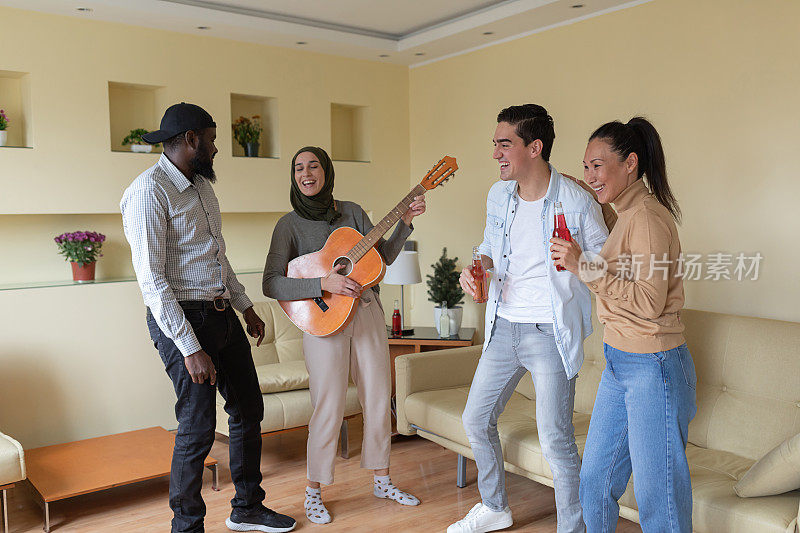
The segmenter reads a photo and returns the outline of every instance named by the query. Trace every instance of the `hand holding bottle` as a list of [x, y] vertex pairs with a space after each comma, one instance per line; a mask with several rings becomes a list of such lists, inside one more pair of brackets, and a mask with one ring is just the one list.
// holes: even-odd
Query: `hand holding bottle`
[[[554, 224], [553, 237], [560, 239], [563, 241], [571, 242], [572, 240], [571, 234], [567, 226], [561, 202], [556, 202], [554, 208]], [[566, 270], [562, 264], [558, 263], [556, 265], [556, 270], [560, 272]], [[555, 256], [552, 257], [555, 261]], [[552, 239], [550, 243], [554, 242]]]
[[476, 303], [485, 303], [488, 298], [488, 273], [484, 267], [481, 254], [480, 254], [477, 246], [473, 248], [473, 261], [471, 265], [463, 268], [459, 280], [460, 285], [465, 292], [471, 296]]

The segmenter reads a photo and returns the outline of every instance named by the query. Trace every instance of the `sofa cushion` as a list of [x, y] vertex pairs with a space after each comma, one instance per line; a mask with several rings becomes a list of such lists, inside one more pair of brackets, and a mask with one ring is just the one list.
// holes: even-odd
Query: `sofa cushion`
[[[406, 416], [410, 423], [433, 432], [465, 446], [470, 447], [463, 428], [461, 418], [470, 387], [457, 387], [453, 388], [418, 392], [407, 397], [405, 401]], [[515, 392], [512, 396], [512, 401], [516, 398], [523, 398]]]
[[[253, 307], [255, 311], [265, 322], [265, 337], [260, 347], [256, 345], [257, 339], [248, 336], [254, 361], [257, 367], [261, 365], [281, 362], [303, 360], [302, 340], [303, 334], [288, 318], [276, 300], [270, 300], [254, 302]], [[242, 325], [246, 328], [243, 317], [239, 315]]]
[[[755, 533], [781, 533], [794, 532], [798, 513], [798, 503], [800, 492], [796, 491], [775, 496], [752, 498], [739, 498], [732, 489], [735, 481], [718, 474], [716, 480], [707, 479], [706, 482], [693, 487], [693, 530], [698, 532]], [[693, 472], [693, 486], [696, 478]]]
[[8, 436], [0, 433], [0, 486], [13, 483], [20, 481], [26, 477], [24, 458], [24, 453], [20, 443]]
[[[263, 394], [264, 408], [264, 415], [261, 425], [261, 432], [266, 433], [307, 426], [313, 412], [309, 389]], [[360, 413], [361, 409], [355, 385], [350, 385], [347, 389], [344, 416], [348, 417]], [[228, 417], [224, 410], [224, 400], [218, 392], [217, 397], [217, 432], [224, 435], [229, 435]]]
[[[549, 467], [543, 456], [539, 443], [535, 417], [535, 402], [520, 393], [514, 392], [497, 422], [505, 460], [535, 474], [553, 477]], [[469, 391], [469, 386], [420, 392], [407, 396], [405, 403], [406, 415], [410, 423], [453, 441], [465, 447], [470, 447], [461, 418]], [[573, 420], [578, 446], [582, 449], [588, 432], [589, 416], [575, 412]]]
[[264, 394], [303, 389], [308, 389], [309, 383], [309, 376], [304, 361], [291, 361], [262, 365], [256, 368], [261, 392]]
[[[745, 500], [736, 496], [733, 489], [734, 484], [753, 464], [752, 460], [728, 452], [706, 449], [688, 443], [686, 452], [692, 481], [693, 505], [693, 531], [714, 533], [723, 531], [733, 533], [784, 533], [795, 530], [788, 528], [797, 517], [799, 491], [775, 497], [755, 498]], [[632, 477], [620, 501], [620, 505], [634, 510], [638, 510]], [[580, 448], [580, 439], [576, 437]]]
[[[409, 422], [417, 426], [428, 430], [468, 447], [469, 443], [464, 430], [461, 417], [465, 406], [470, 387], [458, 387], [456, 388], [417, 392], [406, 398], [405, 408]], [[535, 426], [533, 415], [535, 411], [535, 402], [516, 392], [511, 396], [504, 412], [500, 417], [498, 427], [506, 427], [510, 424], [522, 422]], [[504, 437], [501, 431], [501, 439]]]
[[740, 497], [754, 497], [780, 494], [800, 488], [800, 434], [788, 439], [761, 458], [750, 468], [733, 488]]
[[698, 413], [689, 428], [689, 441], [699, 446], [731, 452], [755, 461], [788, 438], [800, 433], [800, 360], [798, 349], [800, 345], [800, 324], [767, 319], [751, 318], [686, 309], [681, 312], [681, 319], [686, 328], [685, 337], [694, 360], [698, 379], [697, 398]]
[[[728, 452], [703, 448], [689, 443], [686, 452], [691, 475], [693, 499], [693, 530], [700, 532], [761, 533], [794, 531], [788, 527], [797, 517], [799, 492], [776, 497], [744, 499], [737, 497], [733, 488], [735, 484], [753, 464], [753, 460]], [[638, 509], [632, 490], [628, 490], [620, 502], [634, 509]]]

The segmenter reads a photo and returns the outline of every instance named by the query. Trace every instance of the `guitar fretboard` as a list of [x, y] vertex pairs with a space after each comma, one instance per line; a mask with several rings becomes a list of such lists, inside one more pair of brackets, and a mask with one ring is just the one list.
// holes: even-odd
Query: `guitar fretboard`
[[416, 197], [424, 194], [427, 190], [422, 184], [418, 184], [415, 188], [394, 207], [381, 221], [348, 252], [347, 257], [354, 264], [364, 256], [379, 240], [384, 235], [393, 227], [407, 210]]

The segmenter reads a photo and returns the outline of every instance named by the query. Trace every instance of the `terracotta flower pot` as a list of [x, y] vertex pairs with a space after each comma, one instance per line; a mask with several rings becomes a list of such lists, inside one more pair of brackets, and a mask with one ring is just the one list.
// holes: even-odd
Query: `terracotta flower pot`
[[91, 282], [95, 281], [95, 270], [96, 262], [89, 263], [81, 265], [76, 262], [71, 262], [73, 277], [73, 281], [80, 283]]

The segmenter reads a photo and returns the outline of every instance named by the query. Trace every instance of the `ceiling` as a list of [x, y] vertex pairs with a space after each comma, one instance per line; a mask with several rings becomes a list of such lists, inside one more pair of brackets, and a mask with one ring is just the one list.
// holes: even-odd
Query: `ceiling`
[[88, 19], [123, 23], [186, 33], [206, 35], [248, 42], [293, 48], [357, 58], [414, 66], [534, 33], [646, 2], [651, 0], [316, 0], [0, 0], [0, 5]]

